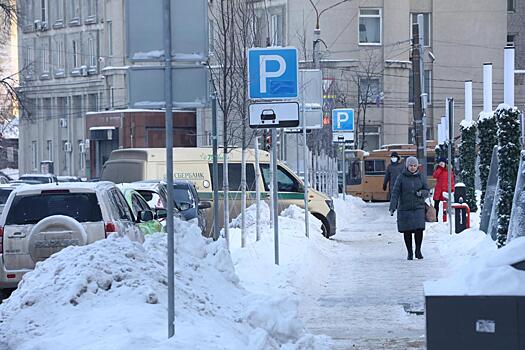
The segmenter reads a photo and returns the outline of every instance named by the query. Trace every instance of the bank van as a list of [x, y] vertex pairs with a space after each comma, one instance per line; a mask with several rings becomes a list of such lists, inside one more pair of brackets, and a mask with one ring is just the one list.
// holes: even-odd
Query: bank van
[[[118, 183], [126, 183], [145, 180], [166, 180], [166, 152], [164, 148], [132, 148], [115, 150], [111, 153], [110, 157], [103, 166], [101, 180], [106, 180]], [[209, 201], [213, 204], [213, 159], [212, 148], [200, 147], [196, 148], [174, 148], [173, 155], [173, 180], [189, 180], [194, 184], [201, 200]], [[278, 161], [278, 206], [279, 212], [292, 204], [304, 208], [304, 188], [303, 181], [284, 163]], [[309, 189], [309, 212], [321, 221], [323, 234], [327, 238], [336, 234], [336, 216], [331, 198], [324, 194], [313, 189]], [[228, 153], [228, 168], [230, 211], [230, 219], [240, 215], [241, 199], [241, 148], [233, 148]], [[256, 192], [255, 149], [248, 149], [246, 153], [247, 207], [255, 202]], [[270, 156], [268, 152], [259, 150], [260, 173], [259, 184], [262, 199], [268, 202], [270, 198], [269, 188], [270, 178]], [[219, 197], [223, 198], [223, 167], [224, 153], [220, 149], [218, 155], [218, 170]], [[213, 210], [207, 210], [208, 216], [206, 234], [211, 233]], [[219, 204], [219, 212], [222, 212], [223, 205], [222, 200]], [[219, 225], [224, 225], [221, 215]]]

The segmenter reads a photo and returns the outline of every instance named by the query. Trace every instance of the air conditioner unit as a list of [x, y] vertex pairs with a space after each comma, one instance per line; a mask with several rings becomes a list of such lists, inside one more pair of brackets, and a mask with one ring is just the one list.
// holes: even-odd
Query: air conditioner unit
[[48, 25], [47, 22], [41, 22], [40, 26], [40, 30], [42, 31], [46, 31], [48, 29]]
[[34, 30], [41, 30], [41, 21], [39, 20], [35, 20], [34, 23]]
[[88, 70], [86, 66], [81, 66], [80, 68], [81, 76], [88, 76]]
[[90, 139], [86, 139], [84, 142], [84, 146], [86, 150], [90, 149]]
[[79, 152], [83, 154], [84, 153], [86, 153], [86, 148], [84, 142], [80, 142], [79, 145]]
[[59, 123], [60, 127], [63, 128], [67, 128], [67, 119], [65, 118], [60, 118]]
[[70, 142], [65, 142], [64, 145], [64, 151], [66, 152], [70, 152], [72, 151], [72, 147]]

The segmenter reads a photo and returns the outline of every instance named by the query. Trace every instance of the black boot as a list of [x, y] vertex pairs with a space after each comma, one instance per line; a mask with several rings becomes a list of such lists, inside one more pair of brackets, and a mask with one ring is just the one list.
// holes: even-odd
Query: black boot
[[423, 231], [421, 230], [415, 232], [415, 243], [416, 241], [415, 257], [418, 259], [423, 259], [423, 257], [421, 253], [421, 248], [423, 236]]
[[410, 232], [404, 232], [404, 239], [408, 254], [407, 256], [407, 260], [413, 260], [412, 240], [412, 233]]

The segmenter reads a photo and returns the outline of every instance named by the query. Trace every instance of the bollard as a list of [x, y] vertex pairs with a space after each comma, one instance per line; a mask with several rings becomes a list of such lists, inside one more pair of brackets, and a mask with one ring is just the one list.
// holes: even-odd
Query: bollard
[[455, 233], [459, 233], [465, 230], [466, 229], [470, 228], [470, 209], [467, 203], [453, 203], [451, 208], [454, 208], [455, 216]]
[[448, 203], [445, 199], [445, 201], [443, 201], [443, 222], [447, 222], [447, 211]]

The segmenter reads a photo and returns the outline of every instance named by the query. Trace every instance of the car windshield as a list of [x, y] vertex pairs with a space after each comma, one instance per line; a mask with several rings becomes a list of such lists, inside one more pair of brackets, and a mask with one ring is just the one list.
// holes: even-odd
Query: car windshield
[[35, 181], [39, 183], [48, 183], [52, 182], [52, 178], [48, 177], [40, 176], [23, 176], [18, 179], [21, 180], [27, 181], [25, 180]]
[[96, 222], [102, 220], [102, 216], [95, 193], [51, 193], [20, 196], [15, 197], [7, 215], [6, 224], [12, 225], [35, 224], [44, 218], [54, 215], [65, 215], [73, 218], [80, 222]]

